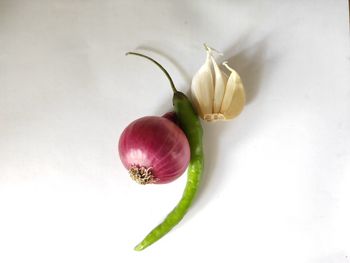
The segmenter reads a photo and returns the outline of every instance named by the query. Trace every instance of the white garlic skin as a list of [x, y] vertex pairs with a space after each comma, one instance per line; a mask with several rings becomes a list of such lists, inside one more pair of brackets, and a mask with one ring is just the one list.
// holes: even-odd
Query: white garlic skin
[[244, 87], [240, 77], [236, 71], [227, 65], [227, 61], [222, 64], [231, 72], [228, 77], [218, 66], [212, 54], [213, 49], [205, 45], [207, 54], [205, 62], [194, 76], [191, 85], [191, 92], [193, 104], [199, 116], [205, 121], [230, 120], [238, 116], [242, 111], [246, 102]]

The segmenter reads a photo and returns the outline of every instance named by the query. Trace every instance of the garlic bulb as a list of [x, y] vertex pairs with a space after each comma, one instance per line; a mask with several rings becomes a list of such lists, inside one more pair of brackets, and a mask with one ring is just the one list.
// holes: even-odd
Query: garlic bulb
[[193, 103], [199, 116], [206, 121], [223, 120], [229, 120], [239, 115], [245, 104], [245, 94], [243, 85], [240, 77], [236, 71], [228, 66], [226, 61], [222, 64], [231, 72], [228, 77], [218, 66], [212, 54], [215, 50], [205, 45], [206, 51], [207, 52], [206, 61], [194, 76], [192, 80], [191, 89]]

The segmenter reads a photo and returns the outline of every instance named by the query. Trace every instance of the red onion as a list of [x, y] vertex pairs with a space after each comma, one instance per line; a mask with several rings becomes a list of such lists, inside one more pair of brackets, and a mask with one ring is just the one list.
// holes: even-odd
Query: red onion
[[141, 184], [155, 183], [156, 184], [168, 183], [174, 180], [184, 173], [189, 163], [190, 157], [190, 150], [188, 141], [183, 131], [172, 121], [165, 117], [148, 116], [136, 120], [127, 126], [120, 137], [119, 144], [119, 154], [122, 162], [126, 169], [128, 169], [131, 177], [137, 182]]
[[179, 126], [179, 122], [177, 118], [176, 114], [173, 110], [172, 112], [168, 112], [161, 117], [163, 117], [171, 121], [177, 125], [178, 126]]

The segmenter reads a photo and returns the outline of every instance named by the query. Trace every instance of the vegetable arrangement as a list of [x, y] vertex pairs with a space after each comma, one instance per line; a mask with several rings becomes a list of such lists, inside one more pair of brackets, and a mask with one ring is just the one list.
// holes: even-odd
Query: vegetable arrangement
[[237, 73], [227, 66], [231, 73], [229, 78], [220, 70], [212, 55], [213, 49], [205, 45], [207, 56], [206, 62], [200, 69], [193, 79], [191, 88], [194, 107], [188, 97], [183, 93], [177, 90], [172, 79], [163, 66], [149, 56], [134, 52], [129, 52], [125, 55], [133, 55], [142, 57], [152, 62], [160, 68], [169, 80], [173, 93], [173, 102], [174, 112], [167, 113], [161, 117], [150, 116], [141, 118], [128, 125], [121, 135], [118, 148], [121, 161], [129, 173], [132, 179], [143, 185], [151, 183], [159, 184], [171, 182], [183, 174], [186, 169], [188, 174], [186, 185], [182, 196], [179, 202], [160, 224], [153, 229], [134, 249], [138, 251], [143, 250], [164, 236], [176, 225], [182, 220], [193, 202], [199, 186], [204, 164], [202, 138], [203, 130], [198, 116], [207, 121], [231, 119], [239, 114], [243, 108], [245, 100], [243, 86]]

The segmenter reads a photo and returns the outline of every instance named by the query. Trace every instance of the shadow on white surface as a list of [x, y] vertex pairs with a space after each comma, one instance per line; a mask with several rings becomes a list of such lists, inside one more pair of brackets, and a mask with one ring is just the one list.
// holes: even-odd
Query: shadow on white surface
[[227, 59], [229, 65], [235, 69], [241, 77], [243, 82], [246, 94], [246, 103], [248, 104], [252, 102], [257, 96], [261, 88], [260, 84], [264, 73], [264, 64], [266, 49], [266, 39], [262, 39], [262, 40], [256, 43], [251, 47], [249, 47], [241, 51], [234, 55], [235, 45], [234, 45], [223, 53], [226, 54], [234, 54]]

